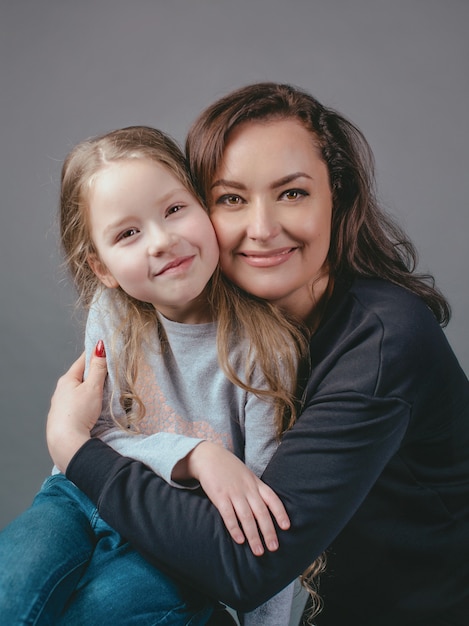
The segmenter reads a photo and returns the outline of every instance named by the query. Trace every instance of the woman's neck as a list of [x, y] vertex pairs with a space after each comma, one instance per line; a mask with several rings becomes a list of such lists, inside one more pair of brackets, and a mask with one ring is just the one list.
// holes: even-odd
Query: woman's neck
[[310, 287], [310, 288], [302, 298], [290, 298], [288, 302], [271, 302], [286, 312], [290, 316], [302, 322], [309, 330], [311, 334], [315, 332], [321, 321], [328, 301], [333, 290], [334, 282], [333, 278], [329, 274], [319, 277]]

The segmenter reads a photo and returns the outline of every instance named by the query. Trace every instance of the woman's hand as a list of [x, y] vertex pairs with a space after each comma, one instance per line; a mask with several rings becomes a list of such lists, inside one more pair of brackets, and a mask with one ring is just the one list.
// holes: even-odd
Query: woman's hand
[[84, 353], [75, 361], [67, 372], [59, 379], [54, 393], [51, 400], [51, 405], [47, 421], [47, 442], [50, 454], [56, 466], [64, 474], [71, 459], [78, 450], [90, 437], [90, 432], [101, 414], [104, 382], [107, 374], [107, 368], [104, 347], [102, 342], [98, 342], [96, 350], [91, 360], [87, 379], [83, 381], [85, 365], [85, 357]]
[[174, 468], [173, 480], [186, 480], [193, 477], [199, 481], [205, 493], [216, 507], [222, 517], [226, 527], [235, 542], [242, 544], [246, 538], [253, 553], [258, 557], [264, 553], [261, 535], [268, 550], [275, 551], [278, 547], [278, 540], [271, 513], [281, 529], [286, 530], [290, 527], [290, 522], [282, 502], [271, 488], [264, 483], [236, 456], [221, 446], [208, 441], [203, 441]]

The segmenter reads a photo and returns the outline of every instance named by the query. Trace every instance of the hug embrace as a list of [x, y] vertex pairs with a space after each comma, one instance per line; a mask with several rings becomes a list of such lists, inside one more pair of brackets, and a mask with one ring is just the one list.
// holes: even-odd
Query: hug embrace
[[430, 276], [417, 274], [414, 244], [378, 204], [374, 186], [373, 157], [363, 134], [347, 119], [297, 87], [260, 82], [234, 91], [204, 110], [189, 130], [185, 154], [162, 132], [145, 127], [121, 129], [81, 143], [69, 154], [62, 169], [61, 234], [66, 260], [82, 302], [89, 310], [86, 334], [87, 359], [81, 356], [58, 382], [48, 419], [48, 446], [56, 467], [29, 508], [0, 534], [0, 612], [10, 624], [215, 624], [229, 618], [219, 607], [232, 607], [241, 625], [288, 626], [298, 577], [310, 593], [303, 621], [322, 626], [465, 626], [469, 609], [469, 383], [443, 333], [450, 316], [449, 306]]

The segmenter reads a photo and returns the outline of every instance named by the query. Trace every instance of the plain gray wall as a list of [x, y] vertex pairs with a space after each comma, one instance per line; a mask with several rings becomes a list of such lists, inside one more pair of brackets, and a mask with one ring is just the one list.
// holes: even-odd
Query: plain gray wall
[[364, 131], [376, 155], [378, 184], [383, 202], [400, 220], [419, 248], [422, 270], [432, 271], [455, 310], [447, 334], [465, 370], [469, 372], [469, 334], [465, 325], [469, 308], [468, 271], [468, 119], [469, 3], [465, 0], [160, 0], [0, 0], [0, 205], [1, 378], [0, 528], [28, 505], [51, 467], [44, 436], [45, 419], [56, 380], [81, 350], [81, 326], [74, 312], [75, 295], [61, 270], [55, 222], [61, 161], [75, 143], [91, 135], [134, 123], [160, 126], [181, 142], [190, 124], [200, 110], [227, 91], [247, 83], [262, 80], [285, 81], [304, 87], [326, 104], [340, 110]]

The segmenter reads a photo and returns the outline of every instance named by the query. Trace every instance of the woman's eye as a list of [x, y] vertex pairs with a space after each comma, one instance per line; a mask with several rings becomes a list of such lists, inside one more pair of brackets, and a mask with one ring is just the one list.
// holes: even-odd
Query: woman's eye
[[242, 199], [238, 195], [234, 194], [226, 194], [222, 196], [216, 201], [216, 204], [230, 206], [237, 206], [241, 204], [242, 203]]
[[282, 193], [282, 197], [283, 197], [288, 200], [296, 200], [301, 197], [308, 195], [305, 191], [298, 189], [290, 189]]

